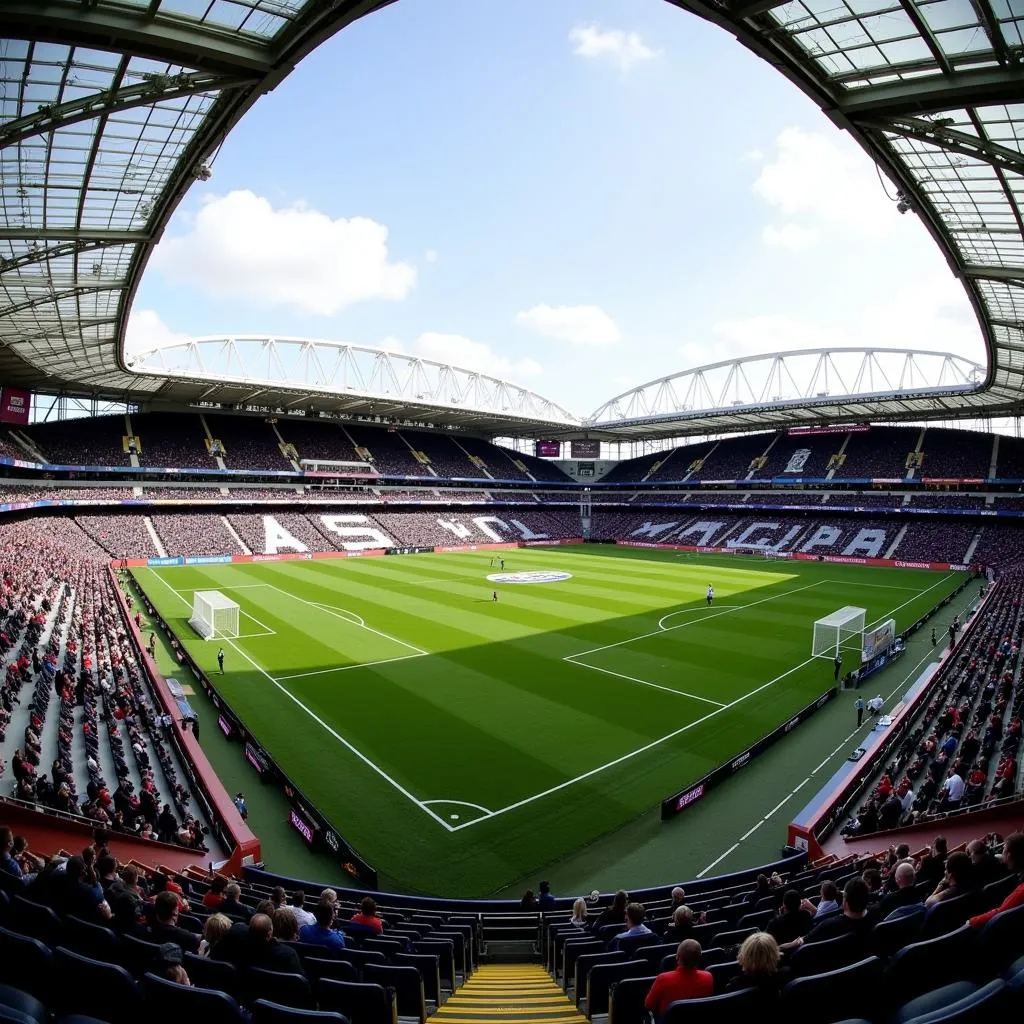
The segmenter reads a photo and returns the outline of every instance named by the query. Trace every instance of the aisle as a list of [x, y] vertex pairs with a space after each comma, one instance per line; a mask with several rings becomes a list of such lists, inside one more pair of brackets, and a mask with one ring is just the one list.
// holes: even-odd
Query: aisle
[[563, 991], [540, 965], [484, 965], [430, 1018], [431, 1022], [454, 1024], [528, 1024], [535, 1021], [541, 1024], [585, 1024], [585, 1018], [576, 1010]]

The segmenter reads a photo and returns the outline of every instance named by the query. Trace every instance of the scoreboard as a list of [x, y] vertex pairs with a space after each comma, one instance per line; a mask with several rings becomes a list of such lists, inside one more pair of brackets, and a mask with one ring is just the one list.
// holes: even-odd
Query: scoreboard
[[596, 439], [581, 439], [571, 441], [570, 450], [572, 459], [583, 459], [587, 460], [600, 458], [600, 441]]
[[536, 457], [547, 458], [560, 458], [561, 454], [561, 442], [554, 440], [536, 440], [535, 451]]

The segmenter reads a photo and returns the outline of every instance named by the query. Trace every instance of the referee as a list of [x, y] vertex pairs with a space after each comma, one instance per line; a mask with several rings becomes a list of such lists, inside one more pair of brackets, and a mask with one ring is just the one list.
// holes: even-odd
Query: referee
[[225, 653], [223, 648], [219, 648], [217, 654], [217, 660], [219, 668], [220, 674], [224, 674], [224, 665]]

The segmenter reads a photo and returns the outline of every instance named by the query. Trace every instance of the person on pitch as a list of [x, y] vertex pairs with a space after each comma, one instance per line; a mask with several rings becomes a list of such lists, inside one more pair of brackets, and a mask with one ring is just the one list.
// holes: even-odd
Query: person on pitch
[[500, 568], [503, 572], [505, 568], [505, 562], [504, 558], [500, 558], [499, 560], [500, 564]]
[[713, 586], [709, 584], [707, 588], [706, 597], [706, 602], [708, 606], [712, 605], [714, 598], [714, 590]]
[[217, 654], [217, 660], [219, 668], [220, 674], [224, 674], [224, 665], [225, 653], [223, 648], [219, 648]]
[[837, 651], [834, 661], [834, 680], [838, 680], [842, 669], [842, 655], [840, 651]]
[[498, 594], [496, 590], [492, 592], [492, 602], [497, 602], [498, 600]]

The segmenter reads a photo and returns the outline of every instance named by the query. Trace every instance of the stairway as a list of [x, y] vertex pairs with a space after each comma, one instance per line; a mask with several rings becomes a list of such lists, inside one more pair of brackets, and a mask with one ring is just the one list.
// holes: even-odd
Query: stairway
[[585, 1019], [570, 1002], [561, 988], [540, 965], [517, 964], [513, 965], [485, 965], [480, 967], [464, 985], [429, 1020], [438, 1024], [543, 1024], [585, 1024]]

